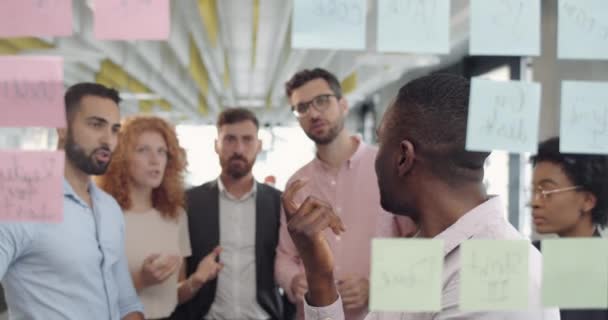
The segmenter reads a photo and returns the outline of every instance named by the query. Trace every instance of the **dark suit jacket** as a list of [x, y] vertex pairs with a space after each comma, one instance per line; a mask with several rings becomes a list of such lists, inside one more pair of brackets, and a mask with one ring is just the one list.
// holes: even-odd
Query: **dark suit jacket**
[[[280, 220], [281, 192], [269, 186], [257, 182], [256, 203], [255, 246], [256, 266], [257, 302], [274, 319], [282, 319], [282, 304], [278, 289], [274, 279], [274, 272], [275, 252], [278, 243]], [[219, 211], [219, 188], [216, 180], [191, 189], [187, 191], [187, 207], [192, 254], [187, 260], [187, 275], [191, 275], [196, 269], [200, 261], [218, 245], [220, 240]], [[171, 318], [175, 320], [201, 320], [208, 313], [215, 297], [217, 279], [204, 285], [193, 299], [177, 308]]]

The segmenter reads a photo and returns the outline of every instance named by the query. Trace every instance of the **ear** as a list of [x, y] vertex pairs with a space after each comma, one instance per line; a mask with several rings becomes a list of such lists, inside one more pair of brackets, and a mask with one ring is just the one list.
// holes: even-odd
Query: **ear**
[[415, 151], [414, 146], [411, 141], [407, 140], [402, 140], [399, 147], [398, 162], [397, 167], [399, 176], [404, 176], [412, 170], [414, 162], [415, 156]]
[[348, 110], [348, 102], [346, 98], [347, 97], [342, 96], [338, 101], [340, 108], [343, 112], [347, 112]]
[[585, 192], [585, 196], [583, 204], [583, 211], [586, 212], [590, 212], [596, 207], [597, 203], [597, 198], [593, 193], [589, 192]]

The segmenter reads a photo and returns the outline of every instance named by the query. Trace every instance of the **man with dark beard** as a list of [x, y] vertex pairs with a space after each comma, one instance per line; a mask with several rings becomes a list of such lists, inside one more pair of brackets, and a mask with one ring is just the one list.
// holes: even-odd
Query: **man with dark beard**
[[11, 319], [71, 319], [75, 320], [86, 319], [136, 320], [143, 319], [142, 306], [133, 287], [128, 269], [124, 248], [124, 224], [122, 211], [114, 199], [96, 187], [90, 180], [90, 175], [99, 175], [104, 173], [111, 159], [111, 155], [117, 143], [120, 121], [118, 92], [98, 84], [82, 83], [70, 87], [65, 94], [67, 128], [58, 129], [59, 149], [65, 149], [63, 220], [58, 223], [32, 222], [0, 223], [0, 272]]
[[[335, 257], [337, 283], [348, 319], [357, 320], [363, 318], [367, 312], [370, 266], [370, 245], [372, 237], [386, 237], [407, 236], [415, 232], [415, 226], [408, 217], [395, 218], [380, 207], [380, 197], [374, 170], [374, 161], [377, 149], [364, 143], [358, 136], [352, 136], [344, 126], [349, 104], [342, 95], [340, 84], [334, 75], [324, 69], [318, 69], [298, 71], [286, 84], [286, 93], [293, 111], [306, 135], [316, 143], [317, 157], [297, 172], [289, 180], [288, 185], [299, 179], [307, 180], [307, 184], [303, 188], [295, 200], [301, 204], [308, 195], [320, 199], [332, 205], [348, 227], [348, 231], [341, 236], [326, 234], [327, 242]], [[308, 289], [303, 264], [294, 245], [289, 236], [283, 216], [283, 221], [280, 233], [279, 246], [277, 250], [276, 277], [280, 286], [285, 288], [288, 295], [292, 302], [297, 303], [299, 320], [303, 318], [302, 298]]]
[[187, 260], [187, 271], [188, 275], [194, 272], [201, 260], [218, 246], [221, 248], [220, 261], [224, 266], [216, 279], [204, 285], [190, 302], [178, 308], [172, 318], [183, 320], [222, 319], [283, 319], [279, 292], [274, 280], [274, 264], [280, 219], [280, 191], [254, 180], [252, 168], [258, 154], [261, 150], [261, 142], [258, 137], [259, 122], [251, 111], [243, 108], [226, 109], [219, 115], [217, 123], [218, 136], [214, 146], [222, 168], [219, 178], [187, 191], [187, 205], [192, 254]]

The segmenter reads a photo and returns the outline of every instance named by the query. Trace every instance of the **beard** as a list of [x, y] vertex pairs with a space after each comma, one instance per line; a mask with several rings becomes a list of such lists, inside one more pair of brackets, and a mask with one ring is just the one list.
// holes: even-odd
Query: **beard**
[[324, 135], [320, 136], [315, 135], [310, 132], [306, 131], [305, 132], [308, 137], [318, 145], [325, 145], [329, 144], [334, 141], [343, 129], [344, 127], [345, 119], [343, 118], [336, 123], [330, 127], [328, 132]]
[[225, 160], [221, 160], [221, 164], [223, 171], [227, 173], [228, 175], [234, 179], [238, 179], [242, 178], [246, 176], [251, 172], [254, 162], [255, 161], [248, 161], [244, 156], [240, 155], [232, 155], [229, 159]]
[[65, 151], [67, 159], [75, 165], [79, 169], [88, 175], [101, 175], [105, 173], [109, 165], [110, 161], [104, 162], [99, 162], [94, 158], [95, 152], [102, 151], [111, 152], [108, 147], [100, 147], [93, 150], [90, 154], [87, 155], [83, 147], [76, 143], [71, 132], [68, 132], [65, 145]]

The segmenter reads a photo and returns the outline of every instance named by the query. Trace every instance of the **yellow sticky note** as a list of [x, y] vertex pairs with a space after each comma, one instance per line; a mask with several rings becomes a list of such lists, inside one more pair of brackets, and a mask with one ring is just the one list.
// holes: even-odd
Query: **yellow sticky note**
[[461, 244], [461, 266], [460, 305], [461, 310], [520, 310], [527, 309], [528, 305], [529, 272], [528, 263], [530, 244], [528, 240], [468, 240]]
[[373, 239], [372, 244], [371, 278], [370, 285], [370, 310], [375, 311], [438, 311], [441, 307], [441, 300], [444, 242], [440, 240], [398, 239]]

